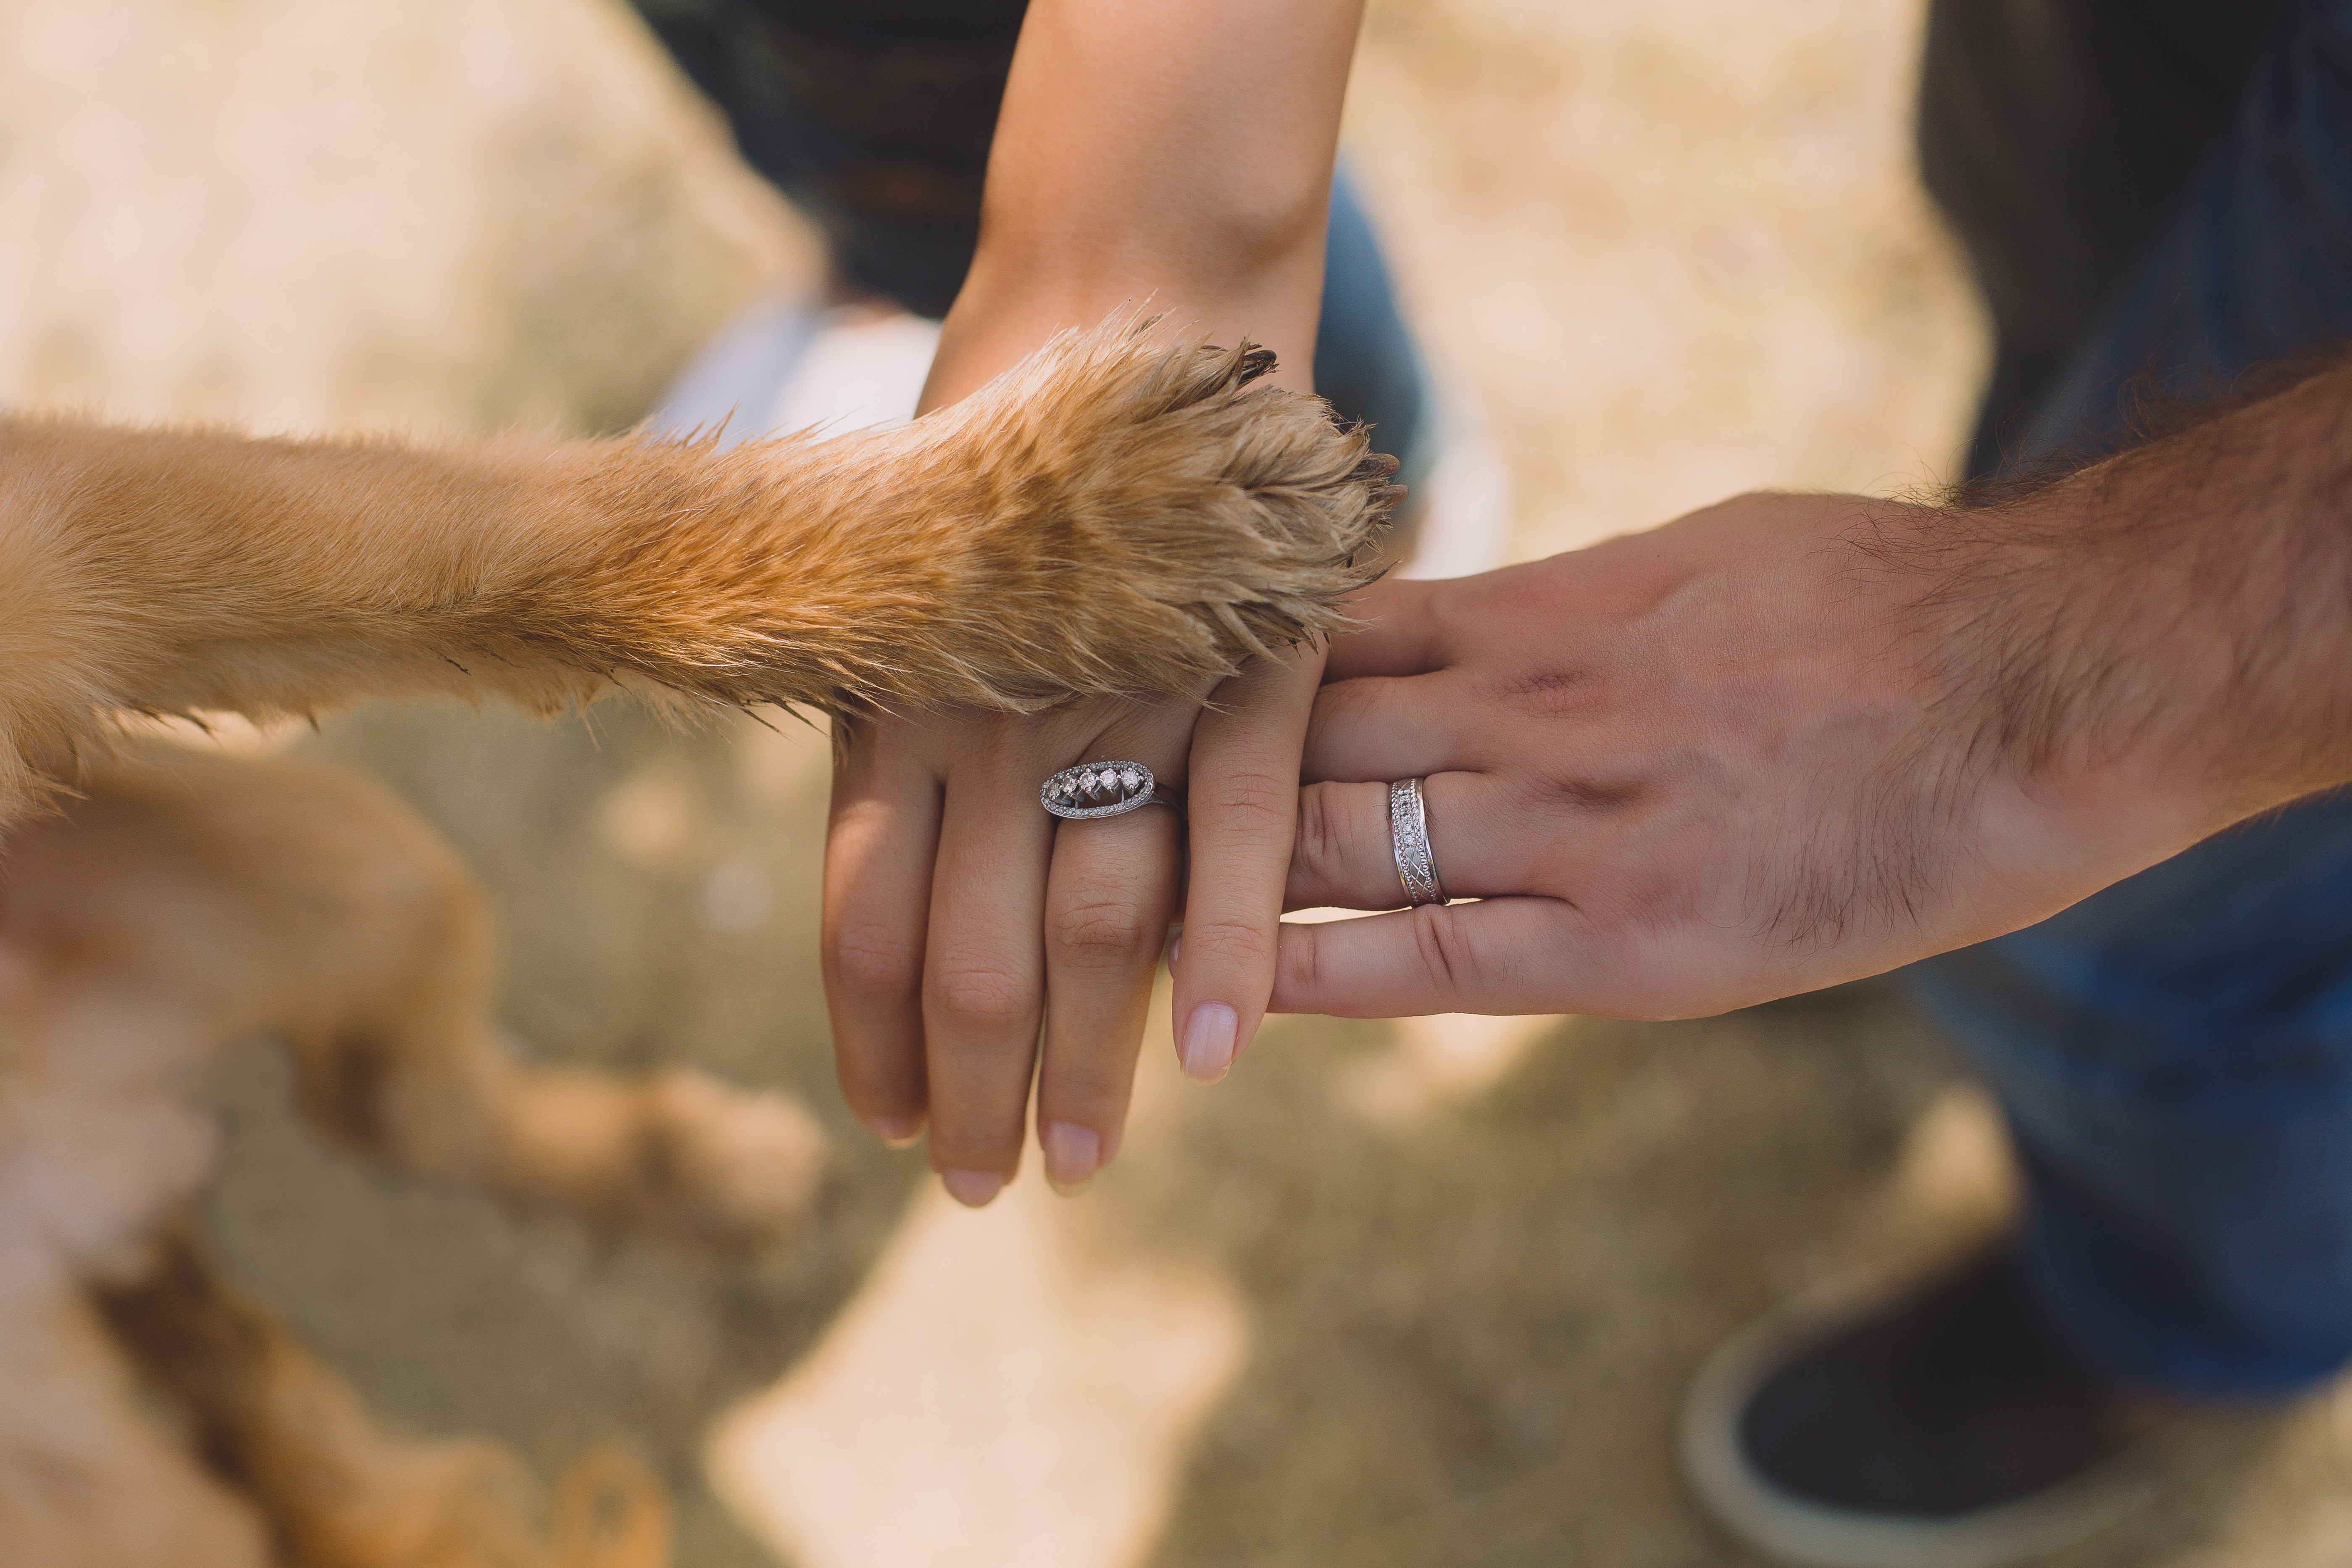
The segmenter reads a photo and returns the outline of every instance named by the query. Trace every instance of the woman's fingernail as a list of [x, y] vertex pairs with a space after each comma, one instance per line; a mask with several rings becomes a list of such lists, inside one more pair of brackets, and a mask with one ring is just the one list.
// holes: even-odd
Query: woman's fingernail
[[1172, 972], [1181, 955], [1181, 931], [1171, 941], [1168, 954], [1168, 964]]
[[1005, 1185], [1005, 1179], [1001, 1173], [959, 1169], [949, 1169], [940, 1173], [942, 1183], [950, 1196], [967, 1207], [981, 1208], [991, 1203]]
[[1233, 1065], [1237, 1041], [1237, 1014], [1232, 1006], [1220, 1003], [1204, 1003], [1195, 1005], [1188, 1019], [1180, 1054], [1182, 1070], [1190, 1078], [1201, 1083], [1213, 1083], [1223, 1077]]
[[1045, 1124], [1041, 1136], [1047, 1180], [1056, 1192], [1067, 1197], [1083, 1191], [1101, 1165], [1102, 1142], [1096, 1131], [1071, 1123], [1056, 1121]]
[[865, 1118], [865, 1123], [877, 1137], [892, 1148], [906, 1148], [920, 1139], [924, 1125], [924, 1118], [919, 1115], [877, 1115]]

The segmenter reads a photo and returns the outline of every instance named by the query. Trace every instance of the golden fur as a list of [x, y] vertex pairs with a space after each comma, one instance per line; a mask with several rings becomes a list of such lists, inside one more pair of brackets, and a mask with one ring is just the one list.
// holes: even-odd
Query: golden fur
[[[592, 1456], [565, 1479], [541, 1527], [513, 1461], [484, 1443], [417, 1443], [380, 1432], [350, 1386], [204, 1265], [184, 1217], [212, 1163], [215, 1129], [187, 1096], [190, 1080], [236, 1040], [267, 1032], [290, 1050], [302, 1109], [323, 1134], [410, 1170], [676, 1242], [732, 1247], [775, 1243], [803, 1221], [821, 1178], [822, 1139], [800, 1106], [675, 1070], [638, 1079], [520, 1063], [493, 1027], [494, 935], [480, 892], [446, 847], [383, 789], [331, 770], [117, 742], [108, 731], [121, 711], [282, 713], [433, 691], [501, 697], [544, 713], [625, 687], [672, 703], [1049, 703], [1076, 694], [1187, 690], [1272, 644], [1330, 626], [1392, 491], [1389, 464], [1313, 399], [1247, 384], [1269, 362], [1260, 350], [1153, 349], [1132, 324], [1066, 338], [966, 404], [896, 432], [756, 444], [500, 442], [467, 450], [114, 429], [65, 420], [0, 419], [0, 1560], [14, 1568], [648, 1568], [667, 1557], [661, 1490], [625, 1458]], [[185, 1417], [185, 1441], [144, 1412], [159, 1395]]]
[[364, 699], [455, 691], [553, 712], [616, 687], [728, 704], [971, 703], [1027, 708], [1076, 695], [1187, 690], [1276, 643], [1332, 626], [1368, 537], [1395, 493], [1362, 433], [1335, 430], [1320, 401], [1249, 384], [1273, 363], [1265, 350], [1153, 350], [1132, 327], [1068, 334], [965, 402], [894, 431], [751, 443], [721, 454], [711, 442], [499, 443], [438, 450], [381, 441], [252, 440], [205, 431], [122, 431], [58, 419], [0, 419], [0, 820], [70, 769], [108, 716], [120, 711], [303, 714]]

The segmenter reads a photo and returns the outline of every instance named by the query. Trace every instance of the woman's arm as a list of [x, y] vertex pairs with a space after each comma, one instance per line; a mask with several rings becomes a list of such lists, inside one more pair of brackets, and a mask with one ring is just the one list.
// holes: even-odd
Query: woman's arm
[[1248, 336], [1276, 352], [1276, 384], [1310, 391], [1339, 119], [1360, 17], [1360, 0], [1037, 0], [1027, 12], [990, 160], [979, 253], [946, 323], [922, 406], [938, 406], [963, 396], [1057, 331], [1137, 303], [1165, 313], [1171, 331], [1228, 342]]

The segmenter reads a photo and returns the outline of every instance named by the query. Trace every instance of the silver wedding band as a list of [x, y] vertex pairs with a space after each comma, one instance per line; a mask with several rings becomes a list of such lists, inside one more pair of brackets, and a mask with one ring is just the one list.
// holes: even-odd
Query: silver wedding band
[[1440, 882], [1429, 840], [1423, 778], [1415, 777], [1389, 784], [1389, 814], [1395, 868], [1410, 907], [1450, 902]]
[[1140, 763], [1120, 760], [1080, 764], [1054, 773], [1041, 784], [1040, 797], [1044, 809], [1058, 818], [1076, 820], [1118, 816], [1151, 805], [1164, 805], [1184, 816], [1181, 799], [1159, 787], [1150, 768]]

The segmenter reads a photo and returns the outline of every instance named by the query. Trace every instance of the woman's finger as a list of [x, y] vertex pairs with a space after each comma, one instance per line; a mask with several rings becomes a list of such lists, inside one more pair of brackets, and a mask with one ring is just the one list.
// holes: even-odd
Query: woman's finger
[[1280, 913], [1297, 825], [1299, 752], [1323, 662], [1320, 647], [1307, 647], [1285, 659], [1262, 659], [1220, 687], [1194, 729], [1189, 778], [1191, 875], [1183, 919], [1183, 941], [1173, 969], [1173, 1026], [1181, 1068], [1196, 1081], [1213, 1081], [1224, 1074], [1258, 1029], [1272, 986]]
[[982, 746], [979, 759], [950, 774], [932, 878], [922, 993], [922, 1017], [930, 1110], [929, 1160], [953, 1197], [974, 1207], [991, 1201], [1018, 1170], [1043, 1001], [1042, 919], [1052, 819], [1038, 806], [1038, 779], [1029, 775], [1029, 749]]
[[[1056, 826], [1045, 906], [1046, 1017], [1037, 1089], [1037, 1131], [1049, 1180], [1064, 1193], [1078, 1190], [1115, 1156], [1121, 1138], [1154, 979], [1178, 896], [1182, 854], [1182, 825], [1175, 811], [1150, 805], [1118, 817], [1063, 822]], [[1179, 773], [1190, 710], [1162, 719], [1169, 732], [1154, 746], [1111, 735], [1089, 749], [1090, 759], [1142, 761], [1161, 778]]]
[[1548, 898], [1497, 898], [1466, 904], [1434, 905], [1328, 923], [1283, 925], [1273, 1011], [1366, 1017], [1408, 1016], [1453, 1012], [1525, 1014], [1595, 1010], [1591, 999], [1608, 994], [1609, 956], [1591, 939], [1572, 905]]
[[909, 1143], [921, 1133], [928, 1105], [921, 999], [932, 868], [940, 817], [940, 780], [919, 758], [893, 744], [887, 721], [846, 722], [834, 779], [824, 870], [821, 962], [840, 1081], [849, 1106], [876, 1134], [895, 1144]]
[[[1283, 908], [1393, 909], [1408, 902], [1395, 857], [1388, 783], [1310, 784], [1300, 791], [1296, 842], [1283, 899]], [[1458, 772], [1427, 775], [1422, 787], [1429, 847], [1442, 888], [1450, 897], [1482, 898], [1525, 892], [1530, 867], [1530, 829], [1525, 802], [1487, 774]]]

